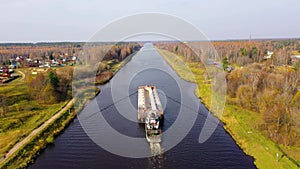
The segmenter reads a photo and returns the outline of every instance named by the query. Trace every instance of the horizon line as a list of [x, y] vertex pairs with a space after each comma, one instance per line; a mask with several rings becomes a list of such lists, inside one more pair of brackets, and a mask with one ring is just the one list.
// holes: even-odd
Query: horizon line
[[[30, 44], [49, 43], [89, 43], [100, 42], [105, 43], [115, 42], [113, 43], [122, 42], [173, 42], [177, 40], [165, 40], [159, 39], [161, 40], [137, 40], [119, 41], [93, 41], [75, 40], [53, 40], [29, 41], [5, 41], [1, 42], [0, 40], [0, 44]], [[203, 41], [207, 42], [208, 41], [212, 42], [225, 41], [249, 41], [250, 39], [244, 38], [227, 38], [229, 39], [225, 39], [201, 40], [182, 40], [182, 42], [199, 42]], [[251, 37], [251, 41], [272, 40], [300, 40], [300, 37], [275, 37], [271, 38], [269, 37], [267, 38], [252, 38]]]

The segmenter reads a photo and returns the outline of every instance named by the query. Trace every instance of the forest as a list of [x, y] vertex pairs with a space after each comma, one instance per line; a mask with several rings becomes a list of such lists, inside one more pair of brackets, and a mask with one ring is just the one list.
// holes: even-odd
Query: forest
[[[202, 42], [182, 43], [172, 42], [156, 43], [157, 48], [163, 49], [182, 56], [185, 62], [200, 62], [208, 64], [210, 61], [217, 66], [226, 71], [227, 89], [227, 104], [232, 104], [240, 107], [246, 110], [257, 112], [259, 117], [257, 121], [253, 122], [253, 128], [261, 132], [276, 143], [288, 146], [295, 146], [300, 147], [300, 81], [299, 60], [293, 60], [293, 56], [298, 55], [300, 48], [300, 40], [255, 40], [251, 41], [220, 41], [212, 43], [214, 49], [205, 47], [207, 49], [198, 51], [193, 50], [190, 46], [197, 46], [206, 45]], [[200, 53], [200, 58], [196, 55]], [[232, 69], [227, 69], [229, 65]], [[216, 58], [218, 53], [219, 59]], [[215, 52], [211, 51], [215, 49]]]

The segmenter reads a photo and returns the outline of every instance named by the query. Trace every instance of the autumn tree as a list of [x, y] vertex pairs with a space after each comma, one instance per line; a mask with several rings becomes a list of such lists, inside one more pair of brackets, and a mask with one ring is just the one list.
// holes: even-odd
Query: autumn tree
[[41, 73], [40, 73], [35, 77], [30, 76], [32, 75], [27, 75], [26, 78], [28, 86], [28, 92], [32, 100], [33, 99], [38, 101], [42, 100], [41, 93], [41, 92], [45, 87], [47, 82], [46, 79], [45, 75]]
[[241, 106], [244, 108], [251, 110], [253, 110], [255, 107], [255, 98], [253, 96], [254, 94], [251, 87], [247, 85], [243, 85], [239, 86], [239, 87], [237, 91], [237, 97]]

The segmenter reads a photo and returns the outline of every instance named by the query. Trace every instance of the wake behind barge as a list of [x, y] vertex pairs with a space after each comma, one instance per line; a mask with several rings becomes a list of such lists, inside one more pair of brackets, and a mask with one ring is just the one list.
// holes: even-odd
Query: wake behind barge
[[138, 119], [140, 123], [145, 123], [146, 138], [148, 142], [153, 143], [157, 143], [161, 142], [162, 133], [161, 124], [161, 123], [163, 119], [163, 110], [156, 88], [156, 86], [152, 86], [146, 85], [148, 86], [139, 86], [138, 89]]

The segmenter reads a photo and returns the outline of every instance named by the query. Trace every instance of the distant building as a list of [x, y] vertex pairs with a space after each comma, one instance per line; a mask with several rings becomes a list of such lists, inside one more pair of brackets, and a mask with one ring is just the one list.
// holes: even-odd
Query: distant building
[[42, 68], [45, 67], [51, 68], [50, 67], [50, 63], [49, 62], [45, 62], [45, 64], [43, 65], [38, 66]]
[[212, 59], [207, 59], [206, 64], [209, 65], [213, 65], [214, 64], [214, 60]]
[[18, 65], [12, 64], [7, 67], [11, 69], [16, 69], [18, 67], [16, 66]]
[[291, 59], [293, 63], [298, 62], [300, 62], [300, 55], [293, 55], [292, 54]]
[[269, 51], [267, 51], [267, 53], [264, 57], [264, 59], [271, 59], [274, 53], [275, 52]]

